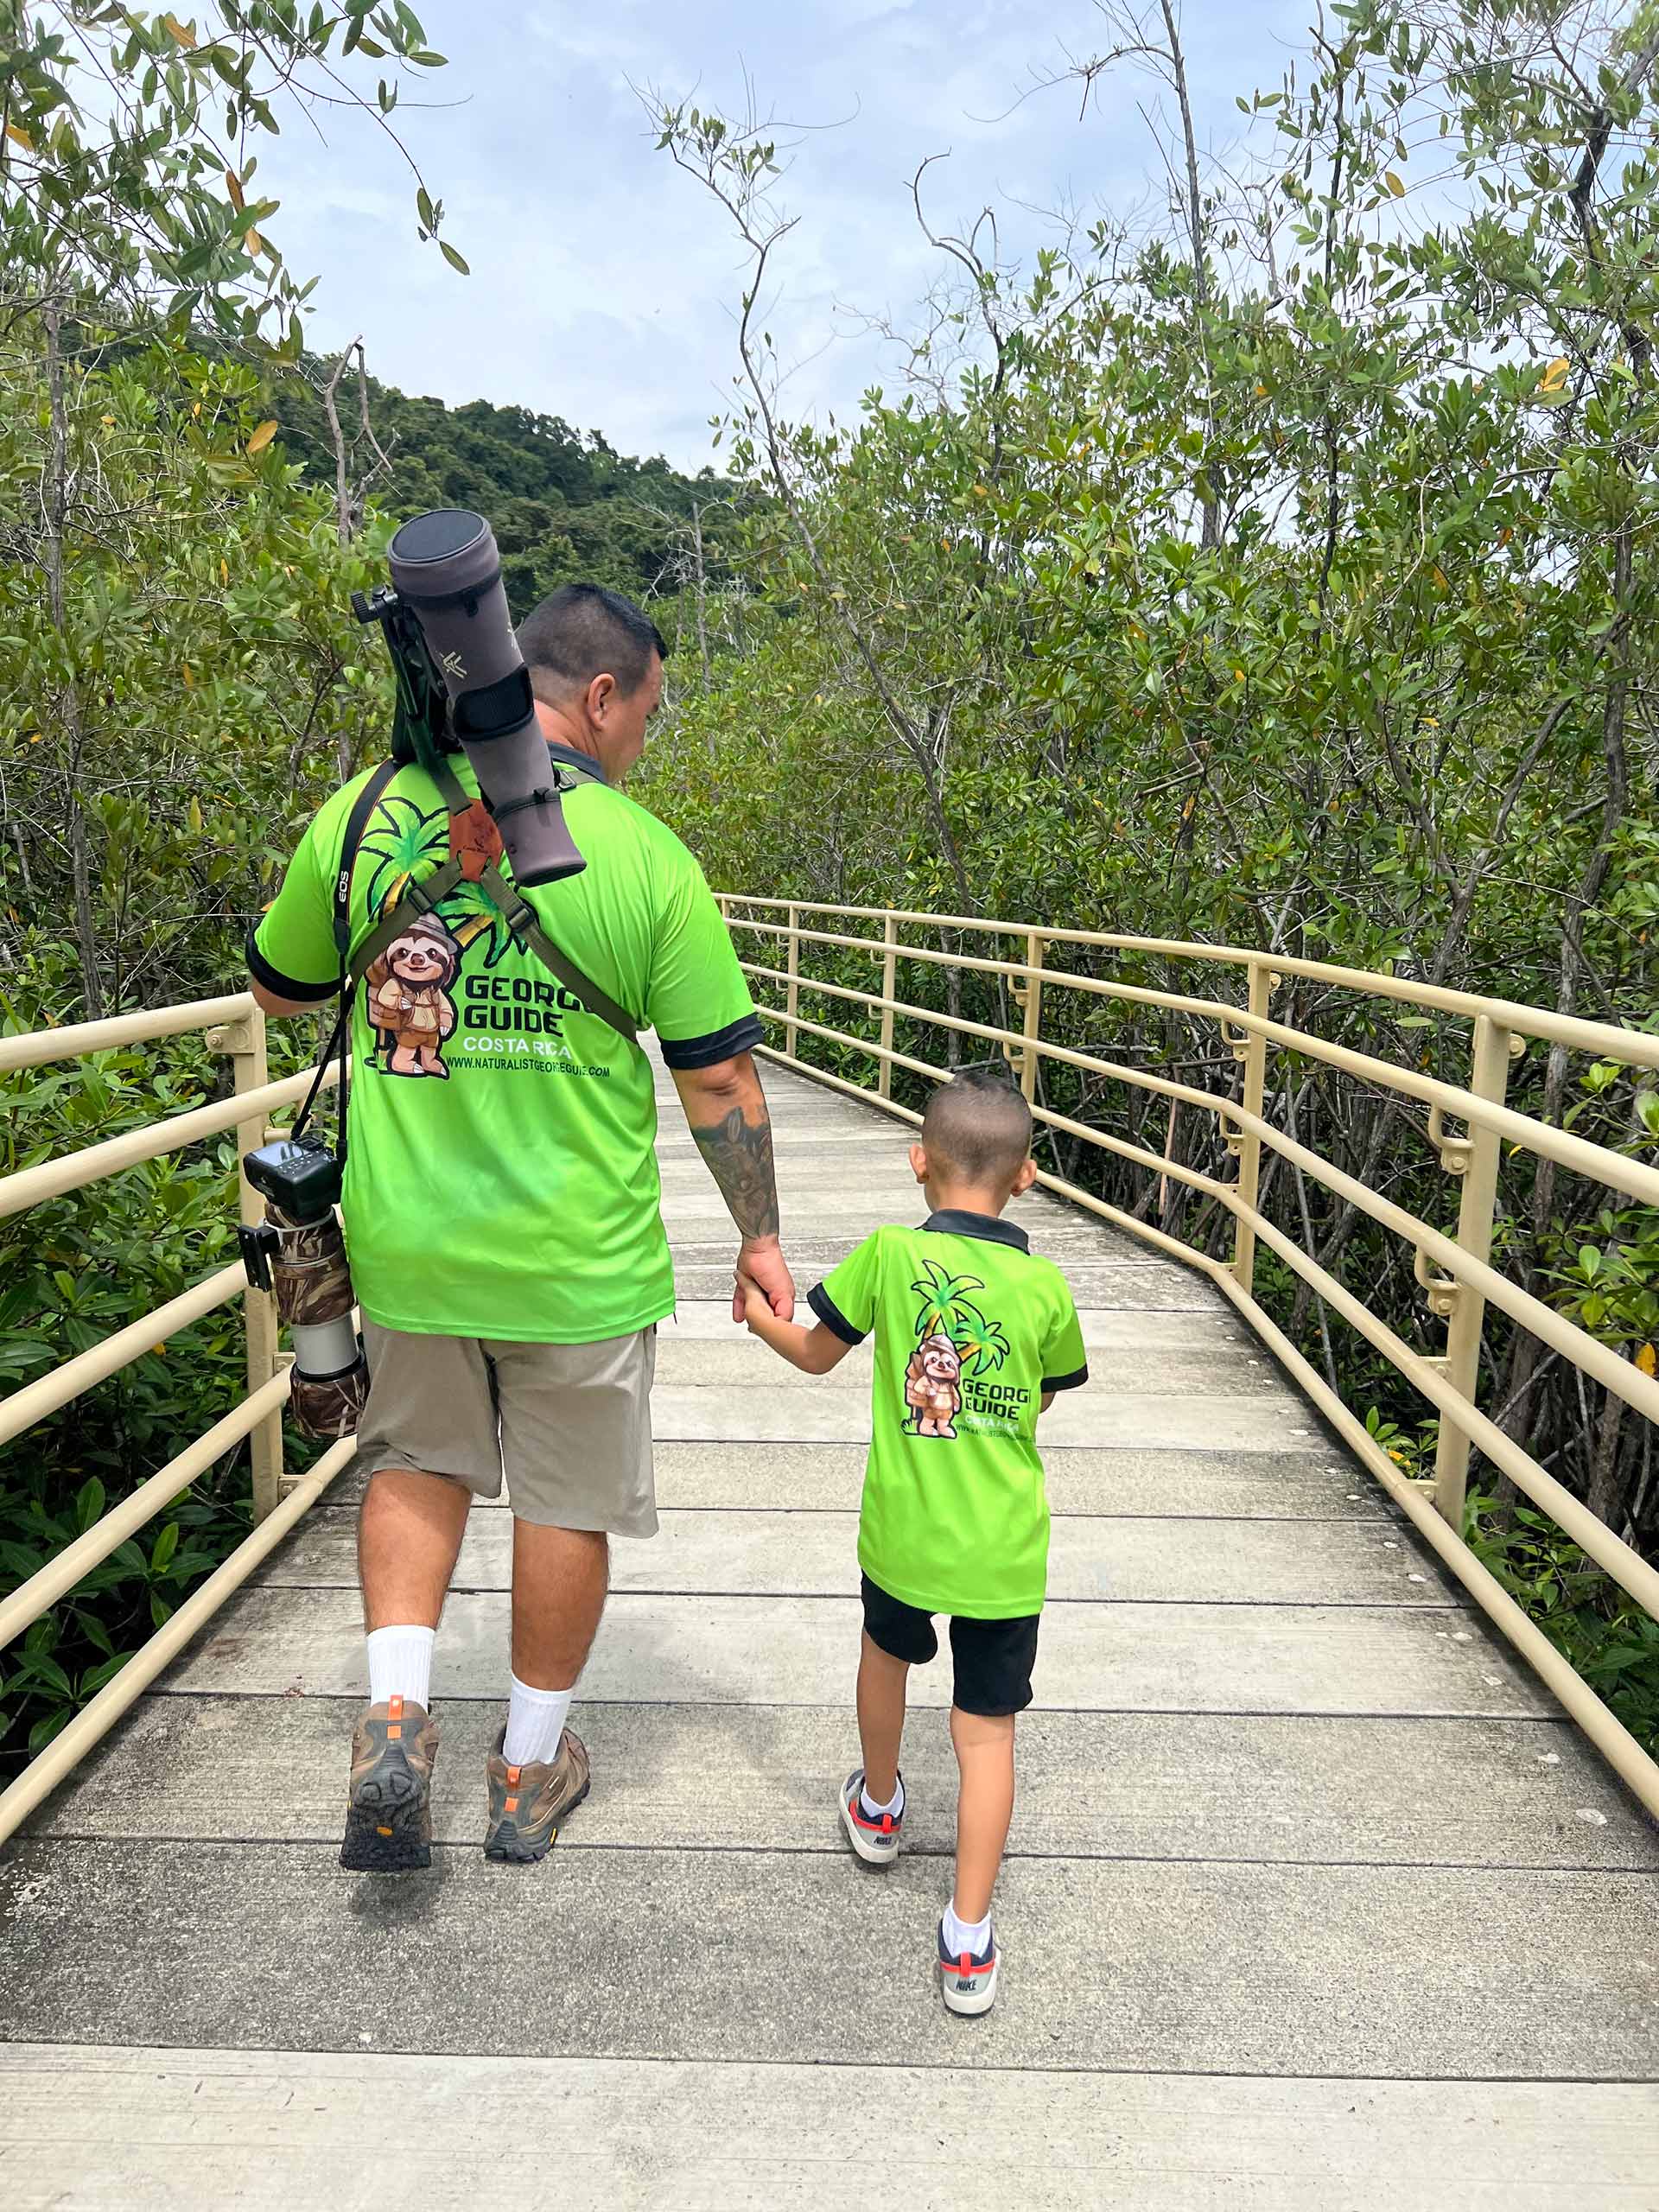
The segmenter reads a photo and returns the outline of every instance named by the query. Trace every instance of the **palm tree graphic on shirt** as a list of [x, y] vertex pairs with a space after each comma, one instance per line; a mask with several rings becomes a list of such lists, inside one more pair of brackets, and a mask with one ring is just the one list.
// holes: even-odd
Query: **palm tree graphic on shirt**
[[[428, 811], [400, 792], [381, 799], [370, 828], [358, 848], [359, 855], [370, 868], [365, 893], [369, 915], [383, 915], [398, 902], [412, 883], [430, 874], [458, 852], [457, 838], [480, 808], [453, 818], [443, 806]], [[465, 956], [477, 947], [486, 968], [493, 968], [513, 946], [523, 944], [471, 869], [435, 908]]]
[[917, 1345], [906, 1381], [906, 1422], [919, 1435], [954, 1438], [954, 1416], [960, 1408], [959, 1378], [994, 1372], [1007, 1360], [1012, 1348], [1001, 1325], [988, 1317], [971, 1295], [986, 1288], [983, 1280], [966, 1274], [955, 1275], [935, 1262], [924, 1262], [924, 1277], [910, 1287], [922, 1301], [915, 1319]]

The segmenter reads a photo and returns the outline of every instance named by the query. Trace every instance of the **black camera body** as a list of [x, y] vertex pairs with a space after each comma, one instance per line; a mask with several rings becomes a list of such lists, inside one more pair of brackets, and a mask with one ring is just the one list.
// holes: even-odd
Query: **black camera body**
[[318, 1137], [303, 1135], [276, 1139], [245, 1154], [243, 1165], [250, 1184], [266, 1201], [275, 1218], [256, 1225], [240, 1224], [237, 1234], [246, 1276], [251, 1287], [266, 1292], [273, 1288], [273, 1264], [280, 1259], [279, 1223], [291, 1230], [313, 1230], [332, 1221], [342, 1184], [340, 1166], [332, 1149]]
[[274, 1293], [279, 1318], [289, 1331], [295, 1353], [289, 1406], [303, 1433], [317, 1440], [344, 1438], [354, 1430], [366, 1400], [368, 1380], [364, 1354], [353, 1317], [354, 1298], [344, 1238], [334, 1210], [341, 1188], [341, 1168], [332, 1149], [316, 1137], [302, 1135], [276, 1139], [247, 1154], [244, 1163], [249, 1182], [268, 1203], [268, 1219], [238, 1229], [240, 1250], [251, 1288]]
[[334, 1151], [317, 1136], [276, 1139], [247, 1154], [243, 1165], [250, 1184], [291, 1224], [305, 1226], [327, 1217], [340, 1199], [342, 1173]]

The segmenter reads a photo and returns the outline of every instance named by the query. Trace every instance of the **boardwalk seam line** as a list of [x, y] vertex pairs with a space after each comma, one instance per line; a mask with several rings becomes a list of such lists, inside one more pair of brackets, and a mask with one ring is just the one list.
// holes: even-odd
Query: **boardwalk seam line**
[[[1659, 1868], [1659, 1858], [1653, 1864], [1509, 1861], [1447, 1861], [1421, 1858], [1373, 1859], [1277, 1859], [1174, 1853], [1023, 1850], [1009, 1846], [1003, 1859], [1039, 1865], [1173, 1866], [1286, 1872], [1511, 1874], [1637, 1878], [1650, 1883]], [[293, 1836], [223, 1834], [56, 1831], [38, 1834], [24, 1831], [18, 1838], [44, 1850], [56, 1845], [246, 1847], [334, 1851], [338, 1838], [331, 1834]], [[589, 1855], [727, 1856], [846, 1860], [846, 1847], [836, 1844], [766, 1844], [684, 1841], [656, 1843], [620, 1840], [583, 1842], [569, 1826], [560, 1831], [561, 1848]], [[955, 1844], [906, 1844], [907, 1859], [954, 1859]], [[434, 1852], [475, 1854], [483, 1846], [432, 1838]]]

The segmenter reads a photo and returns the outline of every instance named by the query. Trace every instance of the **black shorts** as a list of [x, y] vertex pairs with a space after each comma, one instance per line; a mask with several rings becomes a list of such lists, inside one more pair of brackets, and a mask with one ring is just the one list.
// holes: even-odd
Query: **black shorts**
[[[1009, 1618], [987, 1619], [951, 1616], [949, 1625], [954, 1667], [953, 1703], [963, 1712], [986, 1717], [1008, 1716], [1025, 1709], [1033, 1700], [1031, 1678], [1036, 1656], [1040, 1614]], [[880, 1649], [896, 1659], [913, 1664], [926, 1664], [938, 1655], [938, 1639], [931, 1614], [894, 1598], [863, 1574], [861, 1583], [865, 1631]]]

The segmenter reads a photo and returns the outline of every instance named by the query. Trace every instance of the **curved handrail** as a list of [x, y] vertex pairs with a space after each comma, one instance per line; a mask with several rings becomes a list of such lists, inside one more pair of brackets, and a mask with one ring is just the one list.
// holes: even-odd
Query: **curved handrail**
[[[1628, 1065], [1659, 1068], [1659, 1038], [1648, 1032], [1562, 1014], [1521, 1002], [1416, 982], [1382, 970], [1363, 970], [1256, 949], [936, 914], [913, 910], [883, 909], [727, 893], [720, 894], [723, 910], [737, 906], [831, 914], [885, 922], [920, 924], [936, 929], [1041, 938], [1044, 941], [1245, 968], [1266, 960], [1278, 976], [1294, 976], [1471, 1020], [1484, 1014], [1517, 1035], [1555, 1042], [1599, 1058], [1620, 1058], [1629, 1051]], [[846, 939], [846, 943], [884, 950], [883, 940]], [[993, 963], [1004, 971], [1021, 966], [1017, 961]]]
[[[919, 1116], [888, 1096], [893, 1067], [934, 1080], [946, 1071], [892, 1043], [894, 1018], [992, 1042], [1016, 1055], [1034, 1113], [1046, 1125], [1216, 1199], [1237, 1225], [1233, 1262], [1210, 1259], [1160, 1228], [1046, 1170], [1039, 1183], [1199, 1271], [1231, 1300], [1646, 1805], [1659, 1815], [1659, 1769], [1475, 1557], [1458, 1531], [1470, 1446], [1478, 1447], [1648, 1611], [1659, 1614], [1659, 1574], [1483, 1414], [1474, 1399], [1482, 1316], [1491, 1302], [1648, 1420], [1659, 1421], [1659, 1383], [1489, 1265], [1499, 1141], [1519, 1145], [1646, 1203], [1659, 1203], [1659, 1172], [1508, 1107], [1503, 1096], [1510, 1041], [1533, 1037], [1632, 1066], [1659, 1069], [1659, 1037], [1491, 998], [1260, 951], [963, 918], [728, 894], [721, 901], [733, 927], [788, 944], [788, 969], [746, 959], [747, 973], [785, 992], [785, 1006], [761, 1008], [785, 1039], [767, 1053], [800, 1066], [798, 1037], [812, 1036], [871, 1059], [876, 1088], [810, 1066], [813, 1077], [913, 1122]], [[266, 1455], [255, 1484], [261, 1525], [0, 1797], [0, 1840], [13, 1830], [302, 1514], [350, 1454], [339, 1446], [280, 1503], [280, 1408], [289, 1376], [276, 1357], [270, 1305], [226, 1268], [0, 1402], [2, 1442], [147, 1351], [157, 1336], [241, 1296], [248, 1329], [250, 1390], [239, 1404], [0, 1605], [0, 1643], [55, 1601], [235, 1440], [251, 1433]], [[0, 1179], [0, 1216], [234, 1127], [242, 1152], [261, 1141], [269, 1112], [301, 1096], [311, 1074], [266, 1080], [263, 1016], [246, 993], [0, 1039], [0, 1073], [207, 1028], [236, 1063], [236, 1096]], [[1430, 1107], [1427, 1140], [1464, 1189], [1457, 1236], [1449, 1237], [1278, 1130], [1262, 1110], [1262, 1072], [1268, 1051], [1292, 1051]], [[1255, 1184], [1262, 1148], [1276, 1153], [1411, 1245], [1431, 1298], [1451, 1309], [1446, 1358], [1426, 1361], [1258, 1209]], [[1403, 1475], [1255, 1300], [1252, 1274], [1260, 1242], [1381, 1351], [1443, 1417], [1434, 1493]], [[1471, 1020], [1476, 1036], [1469, 1084], [1448, 1084], [1274, 1020], [1268, 1009], [1275, 982], [1289, 974]], [[1243, 1068], [1243, 1097], [1234, 1099], [1043, 1038], [1042, 1007], [1052, 991], [1085, 994], [1214, 1022]], [[1046, 1107], [1033, 1096], [1040, 1062], [1068, 1065], [1212, 1116], [1240, 1169], [1229, 1181]], [[1054, 944], [1102, 948], [1243, 969], [1249, 993], [1244, 1006], [1049, 968], [1043, 955]], [[899, 962], [996, 976], [1024, 1007], [1020, 1031], [918, 1006], [896, 995]], [[803, 946], [851, 950], [881, 963], [883, 989], [868, 992], [800, 972]], [[988, 958], [905, 943], [901, 925], [1023, 938], [1025, 957]], [[879, 1042], [813, 1020], [798, 1010], [802, 993], [846, 1002], [880, 1016]], [[880, 938], [802, 926], [803, 914], [881, 923]], [[1448, 1113], [1467, 1127], [1466, 1138], [1446, 1134]]]

